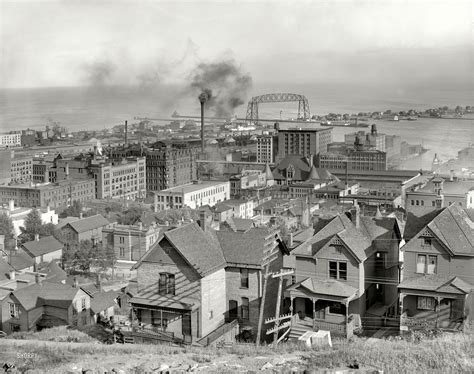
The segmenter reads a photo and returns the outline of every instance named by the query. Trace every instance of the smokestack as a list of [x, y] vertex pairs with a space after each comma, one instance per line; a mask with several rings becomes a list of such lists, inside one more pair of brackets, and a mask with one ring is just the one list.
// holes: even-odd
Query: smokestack
[[128, 144], [128, 122], [126, 119], [125, 123], [125, 127], [124, 131], [125, 135], [125, 146], [129, 145]]
[[209, 98], [207, 93], [206, 92], [202, 92], [199, 96], [199, 100], [201, 105], [201, 151], [203, 155], [204, 153], [205, 148], [204, 129], [204, 106], [206, 102]]

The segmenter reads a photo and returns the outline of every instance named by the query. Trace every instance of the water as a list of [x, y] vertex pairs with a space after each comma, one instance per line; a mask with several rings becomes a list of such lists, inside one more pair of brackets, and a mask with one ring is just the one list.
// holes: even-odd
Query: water
[[[199, 115], [199, 107], [196, 92], [190, 92], [183, 87], [168, 86], [152, 91], [142, 91], [132, 88], [119, 87], [93, 88], [60, 88], [0, 90], [0, 131], [6, 131], [30, 128], [39, 129], [55, 121], [72, 131], [85, 130], [98, 130], [131, 120], [135, 117], [170, 117], [174, 110], [187, 115]], [[253, 96], [273, 92], [286, 92], [303, 94], [308, 98], [312, 114], [343, 113], [352, 113], [390, 110], [395, 111], [412, 109], [423, 110], [431, 107], [465, 105], [474, 105], [473, 92], [470, 87], [454, 89], [445, 89], [422, 87], [409, 90], [393, 87], [364, 88], [341, 85], [261, 84], [255, 86], [248, 96]], [[458, 150], [474, 142], [473, 120], [419, 119], [415, 121], [376, 121], [379, 132], [398, 135], [411, 144], [421, 143], [430, 150], [421, 157], [408, 162], [409, 168], [429, 168], [435, 152], [443, 161], [455, 157]], [[296, 118], [298, 103], [272, 103], [258, 106], [260, 118]], [[334, 128], [334, 141], [342, 141], [345, 133], [354, 132], [355, 128]], [[236, 115], [243, 118], [246, 114], [246, 104], [236, 108]]]

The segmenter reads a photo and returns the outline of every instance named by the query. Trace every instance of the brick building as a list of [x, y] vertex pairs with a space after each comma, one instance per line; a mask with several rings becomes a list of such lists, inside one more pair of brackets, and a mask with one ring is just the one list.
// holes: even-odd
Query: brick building
[[326, 127], [328, 128], [308, 129], [294, 128], [278, 130], [278, 161], [284, 158], [288, 155], [297, 155], [307, 157], [318, 155], [321, 152], [327, 152], [327, 145], [332, 142], [332, 127]]
[[94, 244], [102, 241], [102, 229], [109, 225], [109, 221], [99, 214], [96, 215], [92, 216], [73, 221], [68, 223], [61, 228], [62, 233], [67, 243], [68, 242], [75, 242], [77, 243], [83, 240], [90, 240]]

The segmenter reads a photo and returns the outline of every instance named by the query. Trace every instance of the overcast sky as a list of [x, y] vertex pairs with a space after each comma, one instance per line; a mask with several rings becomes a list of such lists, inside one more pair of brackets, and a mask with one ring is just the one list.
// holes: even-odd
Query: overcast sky
[[0, 87], [33, 87], [86, 85], [92, 74], [105, 74], [106, 84], [135, 84], [144, 76], [151, 79], [156, 76], [164, 84], [181, 80], [196, 63], [217, 61], [232, 58], [252, 75], [254, 82], [333, 82], [377, 84], [380, 80], [395, 82], [405, 80], [418, 84], [434, 79], [472, 83], [473, 59], [473, 2], [460, 0], [430, 1], [401, 0], [343, 1], [172, 1], [86, 1], [82, 0], [54, 1], [0, 1], [0, 40], [1, 56]]

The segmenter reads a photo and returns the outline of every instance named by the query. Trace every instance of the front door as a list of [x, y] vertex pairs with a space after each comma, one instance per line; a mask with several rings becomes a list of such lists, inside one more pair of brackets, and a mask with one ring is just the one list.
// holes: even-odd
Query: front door
[[464, 300], [460, 299], [452, 299], [451, 302], [450, 319], [455, 321], [460, 319], [463, 317], [464, 307]]
[[191, 336], [191, 313], [187, 313], [183, 315], [182, 322], [182, 331], [183, 335], [187, 336]]
[[238, 317], [238, 305], [237, 301], [233, 300], [229, 300], [229, 319], [232, 320], [237, 319]]

